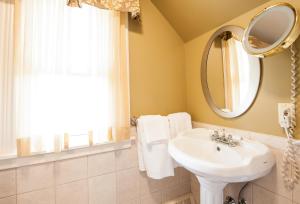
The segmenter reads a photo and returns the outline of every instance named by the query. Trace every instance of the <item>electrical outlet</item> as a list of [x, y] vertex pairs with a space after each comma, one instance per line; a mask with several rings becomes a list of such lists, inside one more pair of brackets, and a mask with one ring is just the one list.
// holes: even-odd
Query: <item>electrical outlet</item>
[[278, 117], [280, 126], [284, 128], [285, 127], [287, 127], [290, 119], [286, 120], [285, 118], [290, 118], [291, 116], [293, 105], [292, 103], [278, 103]]

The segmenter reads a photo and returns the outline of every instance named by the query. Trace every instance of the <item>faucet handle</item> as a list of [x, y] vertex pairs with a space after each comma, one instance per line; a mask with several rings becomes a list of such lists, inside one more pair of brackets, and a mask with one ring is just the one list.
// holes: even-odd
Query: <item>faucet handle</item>
[[226, 135], [225, 128], [224, 128], [220, 130], [220, 135], [221, 137], [225, 137]]
[[230, 134], [228, 134], [227, 139], [229, 143], [233, 141], [233, 136]]
[[219, 137], [219, 132], [216, 130], [212, 130], [214, 131], [210, 131], [210, 137], [212, 141], [217, 141]]
[[214, 136], [218, 135], [218, 131], [214, 130], [209, 130], [209, 134], [210, 136]]

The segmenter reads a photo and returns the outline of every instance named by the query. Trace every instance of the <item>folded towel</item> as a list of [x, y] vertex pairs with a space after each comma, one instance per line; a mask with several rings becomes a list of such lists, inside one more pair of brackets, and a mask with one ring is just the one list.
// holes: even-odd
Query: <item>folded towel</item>
[[143, 146], [142, 139], [141, 139], [143, 136], [143, 131], [141, 125], [138, 125], [137, 123], [137, 146], [138, 158], [138, 162], [139, 170], [142, 171], [146, 171], [145, 164], [143, 156]]
[[[167, 116], [169, 121], [170, 129], [170, 134], [171, 138], [175, 138], [179, 133], [183, 131], [192, 129], [192, 125], [191, 118], [190, 114], [189, 114], [185, 112], [179, 112], [181, 113], [176, 113], [170, 114]], [[178, 164], [174, 159], [174, 168], [180, 167], [182, 165]]]
[[192, 123], [190, 114], [189, 114], [185, 112], [179, 112], [181, 113], [177, 113], [169, 114], [167, 117], [169, 121], [170, 126], [170, 130], [171, 138], [175, 138], [179, 133], [183, 131], [192, 129]]
[[[174, 176], [174, 171], [173, 162], [171, 157], [168, 152], [168, 140], [170, 135], [169, 130], [169, 126], [168, 121], [166, 117], [161, 118], [162, 116], [157, 117], [151, 116], [143, 116], [138, 119], [137, 129], [138, 135], [138, 140], [137, 144], [138, 152], [139, 169], [142, 171], [147, 171], [147, 176], [154, 179], [161, 179], [170, 176]], [[154, 120], [158, 120], [155, 123]]]
[[169, 126], [169, 122], [167, 118], [168, 117], [157, 115], [149, 115], [145, 116], [141, 116], [138, 120], [138, 124], [139, 123], [143, 124], [144, 134], [143, 136], [147, 144], [151, 144], [164, 142], [168, 140], [170, 136]]

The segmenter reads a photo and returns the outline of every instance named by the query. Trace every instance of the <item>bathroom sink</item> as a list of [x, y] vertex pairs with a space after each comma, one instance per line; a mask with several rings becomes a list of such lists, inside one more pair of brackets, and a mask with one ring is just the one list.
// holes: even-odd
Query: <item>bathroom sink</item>
[[275, 159], [269, 148], [263, 144], [256, 141], [244, 139], [240, 140], [240, 144], [236, 147], [232, 147], [225, 144], [215, 142], [210, 139], [209, 129], [198, 128], [183, 132], [169, 142], [169, 153], [178, 163], [196, 175], [201, 185], [201, 204], [219, 204], [223, 203], [223, 189], [228, 183], [237, 182], [244, 182], [253, 180], [266, 175], [270, 172], [275, 163]]

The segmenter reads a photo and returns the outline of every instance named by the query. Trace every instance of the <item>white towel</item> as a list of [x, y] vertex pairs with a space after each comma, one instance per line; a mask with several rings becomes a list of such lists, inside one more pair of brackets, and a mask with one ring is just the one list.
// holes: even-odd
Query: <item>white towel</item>
[[[175, 138], [179, 133], [183, 131], [192, 129], [192, 125], [191, 118], [190, 114], [189, 114], [185, 112], [179, 112], [181, 113], [176, 113], [170, 114], [167, 116], [169, 121], [170, 128], [170, 132], [171, 138]], [[178, 164], [174, 159], [174, 168], [180, 167], [182, 165]]]
[[183, 131], [192, 129], [192, 123], [190, 114], [189, 114], [185, 112], [179, 112], [181, 113], [176, 113], [170, 114], [167, 116], [169, 121], [170, 126], [170, 130], [171, 138], [175, 138], [179, 133]]
[[143, 124], [144, 134], [144, 138], [147, 144], [152, 144], [164, 142], [168, 140], [170, 136], [169, 123], [168, 118], [164, 116], [156, 115], [149, 115], [145, 116], [142, 116], [137, 120]]
[[138, 160], [139, 170], [142, 171], [146, 171], [143, 155], [143, 149], [142, 138], [141, 140], [143, 133], [143, 129], [140, 124], [139, 126], [137, 123], [137, 146], [138, 156]]
[[[147, 176], [154, 179], [161, 179], [170, 176], [174, 176], [174, 168], [172, 159], [168, 152], [168, 140], [170, 135], [168, 121], [165, 116], [163, 121], [158, 117], [147, 116], [143, 116], [138, 119], [137, 131], [138, 133], [138, 140], [137, 144], [138, 146], [139, 168], [142, 171], [147, 171]], [[146, 138], [154, 136], [156, 142], [147, 143]], [[156, 118], [158, 122], [153, 122], [154, 118]], [[161, 134], [166, 134], [163, 136], [158, 136]], [[151, 120], [151, 122], [148, 121]]]

